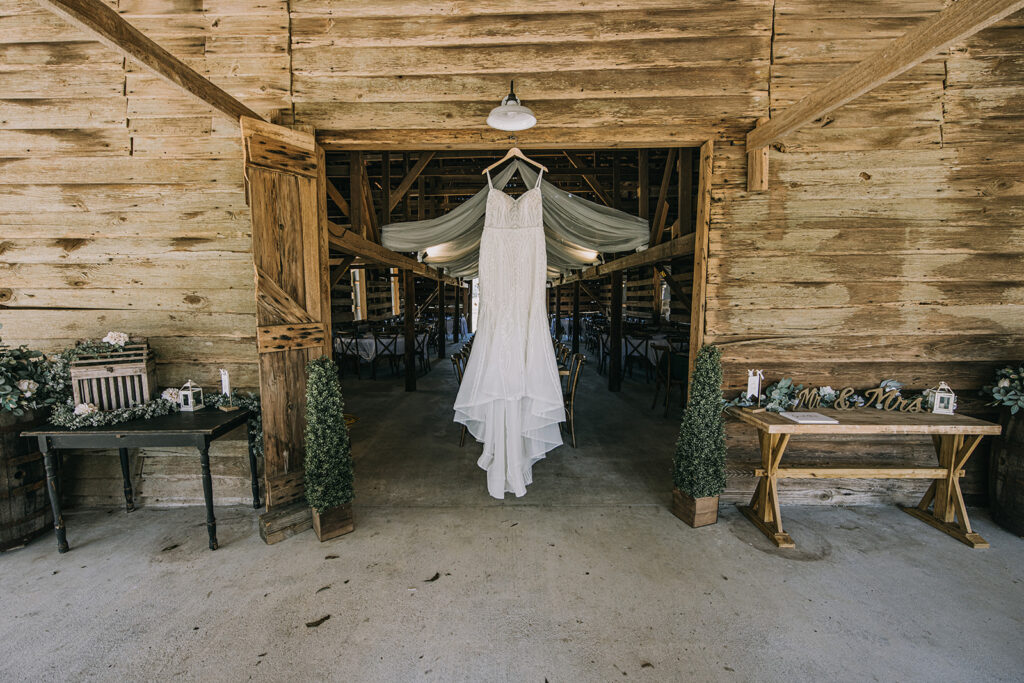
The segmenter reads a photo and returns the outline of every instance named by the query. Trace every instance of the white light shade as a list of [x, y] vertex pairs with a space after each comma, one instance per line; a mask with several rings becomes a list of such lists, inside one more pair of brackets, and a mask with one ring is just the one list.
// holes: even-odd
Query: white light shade
[[487, 119], [487, 124], [496, 129], [506, 131], [518, 131], [530, 128], [536, 124], [536, 117], [530, 109], [520, 104], [518, 100], [506, 97], [500, 106], [493, 108]]

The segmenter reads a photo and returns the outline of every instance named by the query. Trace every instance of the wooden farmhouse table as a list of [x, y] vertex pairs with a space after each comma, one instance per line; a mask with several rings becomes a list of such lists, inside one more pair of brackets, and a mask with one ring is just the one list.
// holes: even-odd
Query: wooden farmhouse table
[[[984, 435], [999, 435], [1000, 425], [961, 415], [944, 415], [929, 413], [901, 413], [868, 408], [842, 410], [818, 408], [813, 411], [839, 420], [838, 424], [799, 424], [777, 414], [745, 408], [730, 407], [727, 412], [757, 429], [761, 454], [761, 467], [755, 470], [758, 483], [749, 505], [738, 507], [745, 516], [780, 548], [795, 548], [794, 540], [783, 530], [778, 489], [778, 479], [873, 478], [926, 479], [932, 482], [918, 505], [913, 507], [899, 506], [906, 512], [974, 548], [987, 548], [990, 544], [971, 529], [960, 485], [966, 463]], [[938, 467], [902, 467], [880, 468], [779, 466], [791, 437], [795, 435], [875, 435], [879, 434], [931, 435], [938, 458]]]
[[[207, 526], [210, 550], [216, 550], [218, 546], [213, 505], [212, 483], [209, 460], [209, 444], [247, 422], [251, 414], [247, 409], [225, 411], [210, 407], [194, 412], [180, 412], [149, 419], [139, 419], [104, 427], [75, 429], [51, 428], [26, 431], [21, 436], [37, 438], [39, 448], [43, 456], [59, 552], [64, 553], [69, 550], [63, 518], [58, 472], [58, 449], [118, 449], [122, 471], [127, 513], [135, 510], [128, 461], [128, 449], [143, 447], [193, 447], [198, 449], [207, 516]], [[249, 459], [254, 509], [260, 506], [256, 459], [249, 434]]]

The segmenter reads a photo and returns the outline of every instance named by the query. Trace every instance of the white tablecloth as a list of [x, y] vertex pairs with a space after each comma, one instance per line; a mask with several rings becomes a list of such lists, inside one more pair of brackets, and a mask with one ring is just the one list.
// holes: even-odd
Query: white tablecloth
[[[468, 337], [468, 325], [465, 316], [460, 316], [460, 341], [465, 341]], [[447, 316], [446, 319], [446, 331], [448, 339], [453, 339], [453, 320], [451, 316]]]
[[[371, 336], [356, 339], [357, 348], [361, 358], [368, 361], [372, 361], [378, 353], [378, 349], [374, 338]], [[395, 350], [399, 355], [404, 354], [405, 350], [405, 342], [404, 335], [399, 335], [394, 346]], [[343, 353], [344, 346], [343, 340], [347, 341], [353, 339], [350, 337], [336, 337], [334, 341], [335, 349], [338, 354]], [[418, 343], [422, 345], [426, 343], [427, 333], [421, 333], [417, 335]]]

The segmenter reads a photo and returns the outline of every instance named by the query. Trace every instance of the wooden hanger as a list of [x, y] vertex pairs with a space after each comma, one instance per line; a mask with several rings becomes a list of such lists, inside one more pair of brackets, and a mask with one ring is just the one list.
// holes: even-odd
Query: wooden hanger
[[480, 174], [485, 174], [496, 167], [513, 157], [516, 157], [525, 161], [539, 168], [545, 172], [549, 169], [538, 162], [529, 158], [517, 147], [511, 147], [503, 158], [487, 167]]

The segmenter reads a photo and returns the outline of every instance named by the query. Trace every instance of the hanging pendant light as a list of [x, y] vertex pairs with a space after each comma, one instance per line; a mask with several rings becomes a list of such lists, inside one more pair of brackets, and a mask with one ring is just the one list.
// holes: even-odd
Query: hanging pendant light
[[533, 112], [522, 104], [514, 92], [514, 80], [510, 84], [510, 93], [502, 100], [500, 105], [492, 110], [487, 119], [487, 124], [496, 129], [506, 131], [518, 131], [530, 128], [536, 124], [536, 118]]

